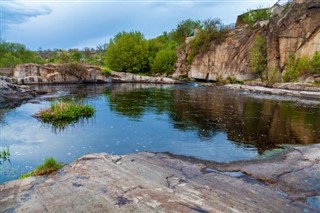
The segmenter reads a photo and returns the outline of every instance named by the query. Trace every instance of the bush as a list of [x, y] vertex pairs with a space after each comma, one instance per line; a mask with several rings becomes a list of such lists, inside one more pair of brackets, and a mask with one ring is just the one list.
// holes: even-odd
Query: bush
[[316, 52], [312, 59], [313, 73], [316, 74], [320, 74], [320, 52]]
[[185, 42], [186, 37], [190, 36], [195, 29], [199, 29], [203, 27], [202, 26], [201, 21], [197, 20], [194, 20], [189, 19], [181, 21], [179, 24], [178, 24], [176, 29], [172, 32], [171, 33], [172, 38], [177, 44], [181, 44]]
[[249, 54], [249, 67], [252, 73], [253, 73], [260, 77], [261, 80], [263, 81], [268, 79], [267, 70], [267, 48], [266, 41], [262, 36], [258, 35], [255, 39], [253, 46]]
[[53, 158], [46, 158], [44, 161], [44, 163], [40, 165], [35, 169], [32, 171], [22, 175], [20, 178], [21, 179], [23, 179], [32, 176], [38, 176], [51, 174], [51, 173], [60, 169], [64, 166], [63, 165], [59, 163]]
[[131, 32], [121, 32], [117, 34], [114, 38], [110, 40], [109, 44], [106, 50], [106, 54], [105, 58], [107, 66], [113, 70], [118, 71], [129, 72], [134, 73], [149, 72], [148, 53], [148, 45], [142, 33], [137, 31]]
[[244, 23], [250, 25], [248, 26], [253, 26], [257, 21], [261, 21], [269, 19], [271, 15], [271, 9], [269, 8], [262, 8], [260, 7], [255, 10], [252, 10], [248, 9], [248, 11], [244, 14], [242, 15], [242, 19]]
[[111, 69], [107, 67], [103, 67], [103, 70], [102, 68], [101, 73], [108, 76], [112, 75], [112, 70]]
[[286, 64], [285, 68], [285, 72], [284, 72], [282, 77], [283, 77], [284, 82], [290, 82], [297, 81], [298, 77], [304, 75], [312, 74], [315, 72], [315, 68], [312, 62], [308, 57], [304, 56], [300, 57], [302, 58], [295, 59], [295, 57], [293, 56], [291, 56]]
[[151, 71], [154, 73], [164, 73], [168, 75], [172, 74], [174, 70], [174, 66], [177, 59], [176, 53], [175, 50], [169, 47], [159, 51], [153, 61], [151, 65]]

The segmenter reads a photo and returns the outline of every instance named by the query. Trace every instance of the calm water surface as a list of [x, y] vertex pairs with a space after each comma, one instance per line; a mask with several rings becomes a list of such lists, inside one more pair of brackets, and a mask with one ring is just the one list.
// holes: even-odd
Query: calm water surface
[[[115, 84], [113, 85], [85, 85], [45, 86], [40, 88], [52, 91], [49, 95], [38, 98], [38, 102], [32, 101], [10, 110], [2, 109], [0, 113], [0, 150], [9, 148], [11, 155], [9, 160], [0, 159], [0, 182], [16, 179], [22, 174], [31, 170], [43, 162], [45, 157], [53, 157], [61, 162], [68, 163], [87, 153], [105, 152], [112, 154], [126, 154], [144, 151], [157, 152], [168, 152], [212, 161], [225, 162], [250, 159], [267, 155], [271, 151], [279, 148], [283, 144], [308, 144], [320, 142], [320, 106], [318, 101], [298, 101], [294, 99], [264, 96], [254, 96], [226, 90], [219, 88], [207, 88], [195, 86], [184, 86], [133, 84]], [[50, 105], [50, 101], [58, 99], [69, 99], [71, 98], [81, 99], [95, 107], [96, 113], [94, 117], [77, 123], [62, 129], [57, 129], [36, 119], [32, 115]]]

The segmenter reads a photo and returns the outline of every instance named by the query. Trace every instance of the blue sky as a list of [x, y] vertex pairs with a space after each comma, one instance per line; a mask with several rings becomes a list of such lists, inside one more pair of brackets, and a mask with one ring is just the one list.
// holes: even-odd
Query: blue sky
[[36, 50], [41, 47], [43, 49], [49, 49], [59, 48], [66, 49], [73, 48], [94, 47], [105, 43], [119, 31], [123, 31], [139, 30], [148, 38], [156, 37], [166, 31], [171, 31], [182, 20], [189, 18], [203, 20], [207, 18], [219, 18], [226, 24], [234, 23], [238, 15], [250, 8], [254, 9], [260, 6], [272, 6], [277, 0], [189, 0], [164, 0], [160, 1], [144, 0], [122, 0], [120, 1], [112, 0], [5, 0], [0, 0], [0, 9], [1, 38], [6, 41], [24, 43], [28, 48]]

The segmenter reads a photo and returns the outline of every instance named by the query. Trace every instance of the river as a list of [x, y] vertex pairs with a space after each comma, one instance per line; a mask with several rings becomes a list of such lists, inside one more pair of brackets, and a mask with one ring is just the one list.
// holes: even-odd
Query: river
[[[85, 154], [105, 152], [112, 154], [126, 154], [144, 151], [151, 152], [165, 152], [219, 162], [227, 162], [269, 157], [282, 150], [285, 144], [305, 144], [320, 143], [320, 101], [304, 100], [274, 96], [248, 94], [227, 90], [222, 87], [202, 87], [196, 84], [190, 85], [119, 84], [107, 84], [105, 85], [72, 85], [38, 86], [34, 89], [47, 90], [51, 92], [14, 108], [0, 110], [0, 149], [10, 150], [10, 159], [0, 159], [0, 183], [19, 178], [21, 174], [28, 172], [43, 162], [43, 158], [54, 157], [60, 162], [69, 163]], [[95, 117], [67, 126], [59, 127], [43, 123], [31, 116], [37, 112], [49, 106], [51, 102], [60, 99], [76, 99], [92, 105], [96, 110]]]

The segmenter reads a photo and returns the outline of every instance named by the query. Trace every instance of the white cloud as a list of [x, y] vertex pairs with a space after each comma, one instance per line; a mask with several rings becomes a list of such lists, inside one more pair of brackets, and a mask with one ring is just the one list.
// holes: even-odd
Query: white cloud
[[33, 11], [36, 15], [24, 16], [24, 19], [11, 25], [4, 30], [4, 36], [6, 40], [23, 43], [29, 48], [36, 49], [39, 47], [45, 48], [67, 48], [89, 46], [93, 47], [108, 41], [113, 36], [120, 31], [140, 30], [147, 38], [154, 37], [160, 34], [164, 31], [169, 31], [175, 27], [180, 21], [189, 18], [202, 20], [208, 18], [221, 18], [224, 23], [231, 23], [236, 21], [236, 16], [250, 8], [255, 8], [259, 5], [271, 5], [277, 1], [213, 1], [147, 1], [134, 1], [130, 0], [124, 1], [101, 1], [97, 0], [87, 1], [65, 1], [43, 1], [39, 2], [29, 1], [20, 2], [19, 4], [24, 6], [24, 11]]

